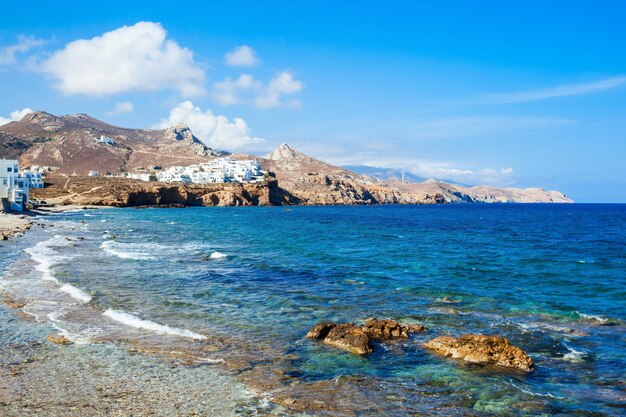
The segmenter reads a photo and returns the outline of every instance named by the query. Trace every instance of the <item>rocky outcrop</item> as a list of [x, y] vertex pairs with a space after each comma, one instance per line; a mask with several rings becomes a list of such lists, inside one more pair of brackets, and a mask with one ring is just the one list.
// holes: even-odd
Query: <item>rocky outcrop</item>
[[363, 355], [373, 352], [371, 340], [378, 340], [383, 341], [398, 338], [407, 338], [410, 333], [421, 332], [426, 330], [425, 326], [413, 325], [403, 325], [393, 320], [386, 319], [380, 320], [371, 317], [362, 327], [352, 323], [346, 323], [338, 324], [331, 322], [325, 322], [313, 326], [306, 336], [308, 338], [318, 340], [325, 344], [339, 348], [358, 355]]
[[49, 113], [41, 111], [35, 111], [24, 116], [22, 120], [47, 132], [56, 132], [62, 129], [65, 125], [63, 119]]
[[218, 184], [179, 184], [148, 182], [119, 178], [93, 177], [65, 177], [53, 176], [46, 179], [46, 188], [30, 190], [32, 198], [43, 200], [51, 204], [99, 205], [119, 207], [170, 206], [265, 206], [295, 204], [296, 202], [288, 193], [284, 193], [278, 186], [277, 181], [271, 178], [264, 182], [249, 184], [232, 183]]
[[470, 334], [456, 338], [448, 336], [441, 336], [427, 342], [423, 346], [442, 355], [474, 364], [498, 366], [520, 370], [526, 372], [532, 372], [535, 368], [532, 360], [524, 351], [517, 347], [511, 345], [509, 341], [504, 337]]
[[309, 338], [319, 340], [325, 344], [339, 348], [358, 355], [365, 355], [373, 351], [370, 339], [366, 333], [361, 328], [354, 324], [350, 323], [337, 324], [330, 322], [315, 325], [306, 336]]
[[177, 125], [167, 128], [163, 133], [164, 138], [169, 141], [179, 142], [189, 149], [194, 151], [197, 155], [206, 157], [209, 156], [219, 156], [224, 154], [208, 147], [196, 137], [193, 134], [190, 128], [185, 123], [178, 123]]
[[426, 327], [419, 325], [403, 325], [394, 320], [386, 319], [378, 320], [380, 319], [372, 318], [367, 320], [362, 329], [371, 339], [386, 340], [394, 338], [407, 338], [410, 333], [416, 333], [426, 331]]
[[65, 345], [72, 344], [73, 342], [64, 336], [59, 334], [60, 335], [58, 335], [51, 334], [47, 336], [47, 338], [50, 342], [61, 345]]

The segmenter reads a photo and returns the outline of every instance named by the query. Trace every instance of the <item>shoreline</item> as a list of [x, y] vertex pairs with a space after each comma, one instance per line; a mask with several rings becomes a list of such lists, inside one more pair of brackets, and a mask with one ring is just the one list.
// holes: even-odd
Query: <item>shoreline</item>
[[91, 209], [113, 208], [109, 206], [83, 205], [77, 205], [73, 204], [67, 205], [62, 205], [57, 204], [49, 206], [20, 212], [0, 212], [0, 241], [7, 241], [21, 236], [33, 227], [35, 223], [34, 217], [39, 216], [44, 216], [71, 211]]
[[[154, 403], [172, 415], [206, 414], [209, 409], [203, 400], [208, 395], [226, 395], [268, 415], [272, 412], [282, 415], [303, 413], [343, 415], [376, 414], [378, 404], [390, 406], [377, 384], [386, 380], [374, 374], [365, 379], [357, 374], [340, 376], [335, 379], [311, 378], [298, 374], [303, 361], [311, 360], [306, 355], [292, 350], [293, 346], [240, 338], [235, 333], [209, 332], [205, 329], [191, 328], [204, 336], [203, 340], [178, 338], [176, 323], [163, 322], [156, 317], [138, 315], [132, 317], [133, 309], [118, 310], [130, 313], [121, 319], [133, 319], [134, 325], [123, 327], [123, 334], [116, 329], [109, 335], [102, 335], [87, 343], [65, 341], [61, 328], [59, 334], [21, 310], [25, 299], [18, 297], [5, 299], [5, 304], [12, 309], [0, 313], [10, 319], [0, 324], [0, 330], [8, 329], [8, 340], [19, 336], [19, 346], [6, 345], [1, 354], [7, 358], [0, 362], [0, 410], [12, 415], [27, 415], [30, 411], [73, 412], [89, 409], [98, 415], [106, 415], [107, 410], [123, 411], [131, 409], [139, 415], [149, 414]], [[79, 222], [84, 209], [109, 207], [70, 205], [41, 208], [30, 212], [11, 215], [11, 220], [31, 221], [36, 227], [21, 242], [31, 244], [52, 232], [65, 246], [81, 246], [90, 241], [86, 234], [85, 242], [79, 242], [75, 235], [83, 235], [78, 226], [75, 233], [71, 225], [48, 227], [40, 231], [37, 224], [51, 222], [76, 222], [76, 216], [28, 217], [76, 211]], [[546, 319], [535, 325], [534, 333], [544, 333], [549, 330], [571, 337], [589, 337], [588, 326], [610, 330], [611, 324], [603, 324], [604, 316], [589, 316], [578, 313], [588, 324], [575, 325]], [[466, 317], [473, 309], [468, 300], [464, 310], [462, 300], [451, 301], [441, 296], [421, 310], [425, 315], [434, 314], [449, 317]], [[73, 307], [77, 321], [72, 322], [72, 316], [62, 319], [67, 323], [99, 323], [109, 319], [107, 326], [120, 324], [109, 321], [110, 317], [96, 301], [97, 310]], [[550, 359], [554, 363], [572, 363], [583, 367], [591, 354], [574, 342]], [[416, 395], [414, 407], [446, 407], [450, 414], [471, 414], [473, 408], [465, 408], [457, 402], [436, 398], [432, 402]], [[49, 385], [60, 384], [61, 397], [70, 399], [62, 404], [47, 396]], [[229, 415], [238, 406], [225, 402], [220, 410], [212, 410], [217, 415]], [[29, 271], [37, 265], [15, 265], [27, 281], [32, 275]], [[99, 229], [112, 230], [110, 225], [120, 212], [111, 215]], [[455, 378], [463, 372], [463, 368], [452, 363], [450, 375]], [[30, 328], [10, 333], [18, 321]], [[137, 378], [136, 382], [123, 387], [116, 381]], [[28, 298], [35, 288], [28, 283], [23, 293]], [[459, 302], [461, 307], [450, 308], [440, 303]], [[443, 325], [433, 325], [437, 334], [444, 334]], [[147, 327], [159, 329], [155, 334], [144, 334]], [[163, 382], [152, 380], [149, 374], [154, 371]], [[115, 362], [132, 364], [120, 370]], [[398, 352], [401, 347], [395, 343], [389, 352]], [[100, 225], [100, 221], [89, 215], [93, 225]], [[105, 374], [93, 372], [94, 368], [105, 370]], [[170, 389], [171, 393], [162, 398], [161, 393]], [[530, 404], [537, 407], [547, 406], [538, 402]], [[333, 350], [319, 357], [332, 356]], [[469, 377], [479, 381], [480, 374]], [[170, 334], [158, 334], [166, 329]], [[18, 350], [25, 349], [24, 357]], [[442, 318], [448, 324], [452, 319]]]

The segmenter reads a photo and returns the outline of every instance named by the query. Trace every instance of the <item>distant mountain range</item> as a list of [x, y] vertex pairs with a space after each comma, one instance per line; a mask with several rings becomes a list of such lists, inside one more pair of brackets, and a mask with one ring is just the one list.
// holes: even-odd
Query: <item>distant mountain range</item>
[[[398, 180], [410, 183], [419, 183], [427, 180], [430, 178], [421, 177], [405, 170], [394, 168], [375, 167], [364, 165], [343, 165], [342, 167], [357, 173], [368, 176], [381, 181]], [[434, 178], [435, 180], [465, 187], [470, 187], [470, 185], [444, 178]]]
[[[22, 166], [38, 165], [56, 167], [54, 175], [75, 173], [85, 175], [90, 171], [118, 173], [143, 167], [185, 165], [200, 163], [229, 153], [209, 148], [194, 135], [184, 123], [160, 130], [122, 128], [108, 124], [84, 114], [57, 116], [39, 110], [25, 116], [21, 120], [0, 126], [0, 158], [19, 159]], [[286, 144], [282, 144], [266, 158], [256, 157], [264, 170], [271, 172], [276, 181], [271, 184], [271, 193], [281, 192], [281, 198], [267, 201], [283, 201], [293, 204], [424, 204], [470, 202], [572, 202], [559, 191], [546, 191], [540, 188], [517, 189], [480, 186], [469, 187], [447, 181], [427, 180], [406, 172], [402, 181], [402, 170], [361, 166], [338, 167], [305, 155]], [[249, 158], [249, 155], [232, 155], [233, 158]]]

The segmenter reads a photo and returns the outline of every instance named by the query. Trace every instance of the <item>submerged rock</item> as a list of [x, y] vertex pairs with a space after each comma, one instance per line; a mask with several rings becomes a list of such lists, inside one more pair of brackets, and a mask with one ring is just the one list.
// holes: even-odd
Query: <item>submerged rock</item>
[[48, 340], [53, 343], [63, 345], [72, 344], [73, 342], [64, 336], [62, 335], [57, 335], [51, 334], [47, 336]]
[[488, 365], [493, 365], [518, 369], [526, 372], [530, 372], [534, 371], [534, 365], [532, 359], [521, 349], [510, 344], [509, 340], [503, 337], [471, 334], [456, 338], [449, 336], [441, 336], [427, 342], [423, 346], [445, 356], [463, 360], [469, 363]]
[[393, 320], [386, 319], [380, 320], [373, 318], [366, 321], [365, 326], [361, 327], [351, 323], [346, 323], [340, 324], [329, 322], [320, 323], [312, 327], [306, 336], [312, 339], [319, 340], [323, 343], [342, 349], [355, 354], [364, 355], [373, 352], [371, 341], [372, 339], [381, 340], [387, 340], [395, 338], [407, 338], [409, 333], [420, 332], [427, 330], [424, 326], [416, 325], [403, 325]]

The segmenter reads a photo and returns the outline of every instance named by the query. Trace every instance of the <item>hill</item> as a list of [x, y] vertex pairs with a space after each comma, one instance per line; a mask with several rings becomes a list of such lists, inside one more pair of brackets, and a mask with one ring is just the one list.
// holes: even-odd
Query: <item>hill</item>
[[[207, 147], [183, 124], [160, 130], [119, 128], [83, 114], [56, 116], [39, 110], [25, 116], [19, 121], [0, 126], [0, 158], [18, 158], [22, 166], [38, 165], [57, 167], [55, 173], [48, 178], [49, 190], [35, 194], [50, 199], [81, 204], [134, 205], [146, 195], [146, 201], [158, 204], [170, 200], [155, 197], [161, 192], [169, 193], [173, 187], [183, 194], [192, 196], [190, 200], [178, 198], [186, 204], [203, 204], [208, 205], [229, 203], [236, 204], [294, 204], [314, 205], [337, 204], [427, 204], [483, 202], [572, 202], [559, 191], [548, 191], [538, 188], [522, 189], [481, 186], [468, 187], [434, 180], [406, 183], [395, 177], [393, 170], [385, 172], [386, 178], [375, 178], [372, 171], [363, 175], [352, 170], [332, 165], [302, 153], [287, 144], [280, 145], [266, 158], [257, 158], [263, 169], [270, 173], [262, 191], [256, 190], [250, 194], [265, 193], [273, 198], [246, 198], [251, 191], [246, 187], [235, 189], [229, 183], [196, 188], [169, 184], [149, 183], [138, 185], [133, 180], [99, 179], [94, 187], [77, 192], [86, 181], [69, 180], [62, 186], [67, 174], [76, 173], [83, 177], [90, 171], [118, 173], [142, 167], [184, 165], [200, 163], [228, 153]], [[234, 158], [250, 158], [250, 155], [230, 155]]]
[[[36, 165], [58, 167], [58, 173], [75, 173], [85, 175], [91, 170], [115, 173], [141, 167], [157, 165], [163, 166], [184, 165], [206, 161], [208, 157], [224, 154], [206, 146], [192, 134], [187, 126], [181, 125], [162, 130], [130, 129], [113, 126], [83, 114], [57, 116], [41, 111], [37, 111], [24, 116], [21, 120], [0, 126], [0, 158], [19, 158], [23, 166]], [[112, 139], [110, 143], [96, 141], [102, 136]]]

